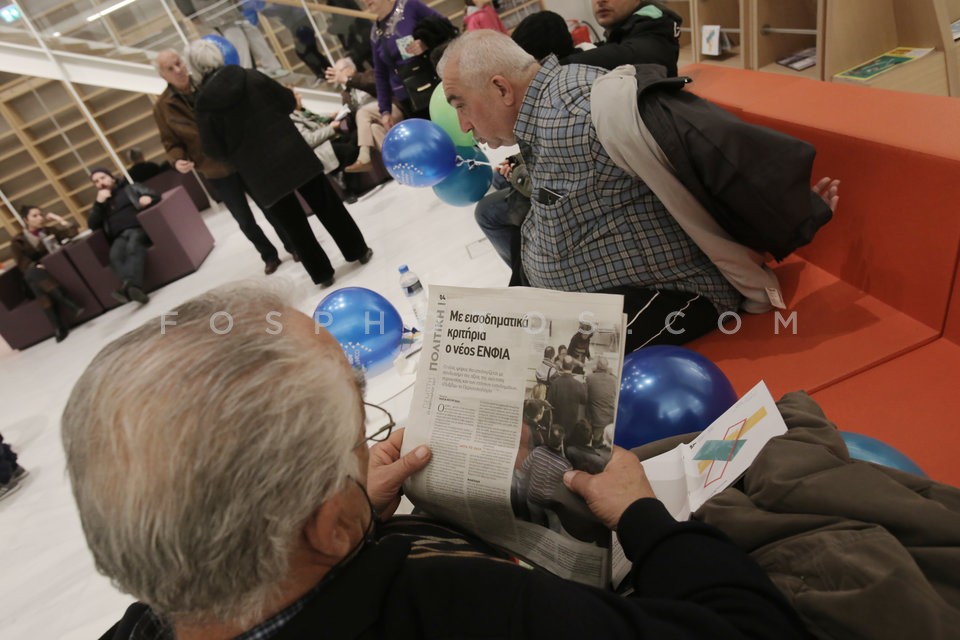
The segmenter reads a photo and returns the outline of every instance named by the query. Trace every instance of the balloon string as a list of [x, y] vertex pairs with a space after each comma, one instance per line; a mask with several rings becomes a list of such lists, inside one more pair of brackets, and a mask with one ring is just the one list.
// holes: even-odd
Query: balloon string
[[470, 170], [478, 166], [494, 166], [489, 162], [485, 162], [473, 159], [464, 159], [462, 156], [458, 155], [456, 157], [456, 166], [458, 167], [466, 164]]

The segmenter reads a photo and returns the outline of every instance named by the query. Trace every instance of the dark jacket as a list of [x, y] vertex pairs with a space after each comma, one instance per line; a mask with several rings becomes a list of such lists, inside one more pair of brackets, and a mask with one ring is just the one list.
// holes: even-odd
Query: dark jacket
[[553, 379], [547, 393], [547, 400], [554, 409], [554, 423], [559, 424], [567, 430], [572, 429], [579, 418], [580, 407], [587, 402], [586, 386], [569, 372], [563, 372]]
[[[787, 394], [776, 404], [789, 431], [767, 443], [741, 480], [705, 503], [693, 517], [718, 527], [761, 565], [818, 637], [850, 640], [921, 638], [925, 640], [954, 640], [960, 628], [960, 490], [911, 473], [851, 459], [840, 433], [812, 398], [802, 391]], [[633, 450], [642, 460], [657, 455], [697, 436], [693, 433], [652, 443]]]
[[201, 86], [196, 105], [197, 120], [204, 152], [212, 158], [229, 163], [240, 173], [249, 192], [261, 208], [268, 207], [323, 172], [323, 167], [311, 148], [306, 143], [289, 117], [296, 105], [293, 92], [259, 72], [231, 65], [221, 68], [206, 78]]
[[665, 78], [662, 66], [639, 63], [636, 68], [638, 114], [666, 156], [680, 182], [736, 241], [761, 253], [768, 252], [780, 260], [812, 240], [815, 233], [832, 218], [832, 210], [811, 188], [811, 172], [816, 150], [809, 143], [774, 130], [744, 122], [721, 108], [683, 89], [691, 78]]
[[155, 104], [153, 113], [167, 157], [174, 165], [177, 160], [186, 160], [194, 162], [197, 171], [207, 178], [216, 179], [226, 177], [234, 172], [232, 168], [207, 156], [204, 152], [194, 110], [183, 96], [169, 84]]
[[669, 76], [677, 76], [677, 61], [679, 53], [679, 30], [683, 17], [667, 8], [659, 18], [653, 18], [643, 15], [633, 14], [606, 32], [606, 42], [594, 49], [573, 54], [562, 60], [561, 64], [587, 64], [612, 69], [622, 64], [648, 63], [661, 65], [665, 67]]
[[[643, 499], [627, 508], [616, 533], [636, 572], [630, 580], [635, 591], [627, 597], [564, 580], [543, 571], [526, 569], [473, 537], [420, 517], [392, 518], [378, 543], [367, 546], [355, 559], [343, 567], [290, 622], [279, 630], [273, 640], [380, 638], [402, 639], [433, 638], [461, 638], [555, 640], [598, 638], [605, 640], [679, 638], [767, 639], [788, 640], [808, 637], [797, 617], [763, 573], [714, 529], [696, 522], [677, 523], [657, 500]], [[106, 640], [127, 640], [133, 628], [139, 626], [137, 638], [147, 640], [163, 637], [159, 630], [149, 634], [155, 616], [142, 604], [132, 605], [123, 619], [102, 638]]]
[[161, 199], [159, 194], [155, 191], [144, 185], [137, 183], [128, 184], [125, 179], [120, 178], [112, 189], [112, 195], [105, 203], [94, 202], [88, 221], [89, 228], [93, 230], [102, 229], [111, 243], [125, 229], [141, 227], [137, 216], [144, 207], [139, 206], [139, 197], [146, 195], [152, 198], [151, 206]]

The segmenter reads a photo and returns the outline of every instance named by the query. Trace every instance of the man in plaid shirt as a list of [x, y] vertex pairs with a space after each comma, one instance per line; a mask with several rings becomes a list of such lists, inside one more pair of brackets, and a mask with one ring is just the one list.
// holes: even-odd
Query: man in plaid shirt
[[602, 146], [591, 121], [590, 94], [593, 82], [607, 71], [597, 67], [578, 65], [560, 66], [552, 55], [539, 64], [503, 34], [477, 32], [465, 34], [449, 46], [439, 67], [448, 101], [458, 111], [461, 127], [492, 147], [518, 143], [533, 184], [531, 210], [522, 227], [522, 264], [526, 278], [532, 286], [561, 290], [617, 293], [625, 296], [625, 311], [629, 317], [627, 348], [632, 349], [651, 344], [681, 344], [716, 328], [720, 313], [737, 310], [742, 297], [686, 233], [644, 182], [617, 166]]

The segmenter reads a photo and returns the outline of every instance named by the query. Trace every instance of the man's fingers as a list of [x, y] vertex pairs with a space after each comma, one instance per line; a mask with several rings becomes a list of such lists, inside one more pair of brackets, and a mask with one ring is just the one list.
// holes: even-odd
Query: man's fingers
[[585, 492], [587, 491], [587, 487], [591, 478], [590, 474], [579, 471], [569, 471], [564, 474], [563, 479], [565, 486], [573, 492], [582, 497], [585, 497]]
[[381, 472], [388, 474], [391, 484], [399, 485], [410, 476], [421, 470], [429, 463], [432, 453], [427, 445], [421, 445], [398, 460], [394, 463], [380, 468]]

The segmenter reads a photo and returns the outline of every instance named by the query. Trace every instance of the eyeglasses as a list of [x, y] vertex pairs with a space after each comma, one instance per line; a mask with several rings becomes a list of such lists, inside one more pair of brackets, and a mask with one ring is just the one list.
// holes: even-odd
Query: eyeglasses
[[364, 402], [364, 406], [375, 411], [366, 410], [366, 430], [368, 433], [372, 427], [374, 429], [373, 433], [365, 438], [364, 442], [382, 442], [388, 439], [392, 432], [396, 424], [391, 414], [387, 410], [380, 406], [369, 402]]

